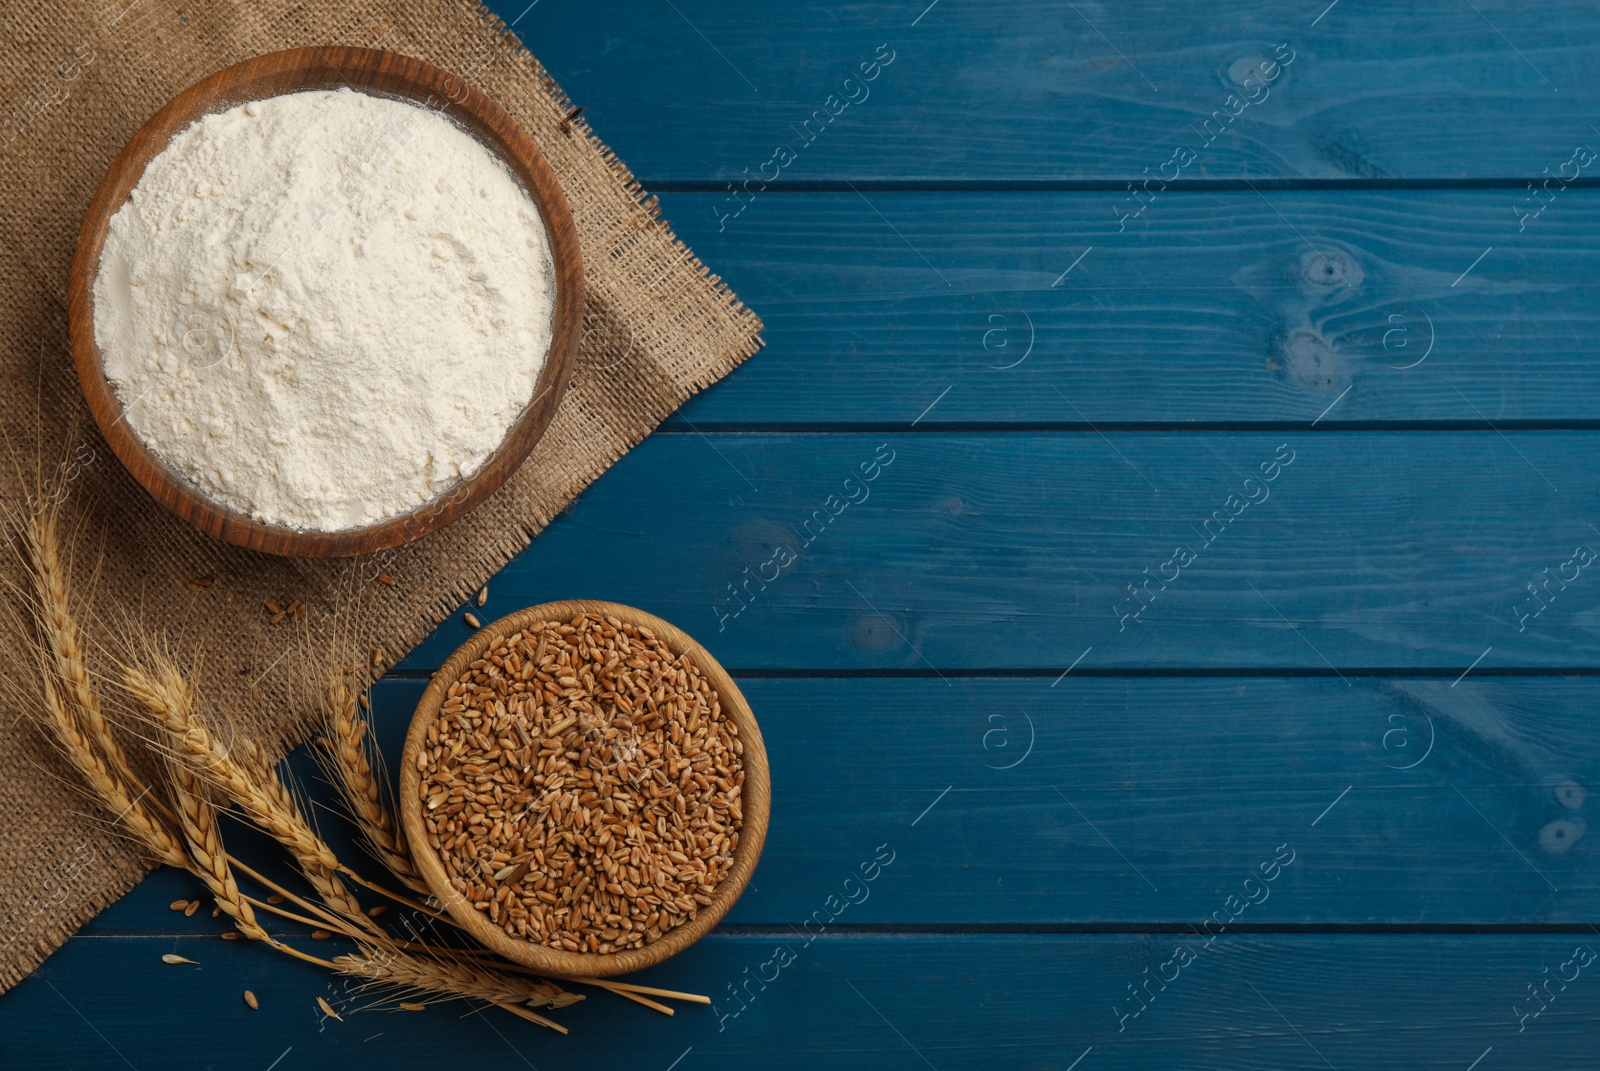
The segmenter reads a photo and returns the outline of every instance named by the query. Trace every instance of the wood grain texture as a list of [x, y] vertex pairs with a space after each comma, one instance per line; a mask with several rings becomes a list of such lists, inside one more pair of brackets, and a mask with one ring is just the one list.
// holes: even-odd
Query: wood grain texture
[[[547, 62], [598, 130], [649, 185], [668, 181], [717, 188], [758, 176], [778, 145], [797, 149], [776, 184], [926, 181], [967, 184], [1084, 181], [1121, 186], [1158, 170], [1177, 144], [1198, 145], [1200, 127], [1233, 96], [1248, 95], [1236, 77], [1286, 43], [1296, 55], [1258, 104], [1250, 105], [1184, 174], [1185, 180], [1300, 178], [1372, 181], [1424, 179], [1541, 179], [1593, 133], [1600, 76], [1591, 59], [1600, 43], [1600, 14], [1588, 6], [1561, 4], [1532, 9], [1498, 0], [1459, 6], [1337, 5], [1312, 27], [1327, 2], [1287, 6], [1265, 0], [1189, 7], [1150, 1], [1122, 5], [1031, 0], [1000, 5], [929, 3], [835, 5], [822, 0], [752, 9], [733, 0], [698, 0], [673, 6], [636, 0], [602, 6], [495, 0], [491, 5]], [[881, 43], [896, 56], [873, 80], [849, 84]], [[799, 128], [818, 110], [835, 117], [805, 140]]]
[[[563, 977], [606, 976], [641, 970], [679, 953], [709, 932], [738, 900], [759, 860], [768, 827], [771, 789], [767, 758], [759, 725], [738, 687], [721, 666], [692, 636], [668, 622], [624, 604], [570, 599], [529, 607], [486, 624], [447, 659], [416, 704], [398, 764], [400, 815], [408, 842], [418, 848], [413, 854], [428, 888], [462, 928], [495, 953], [529, 967]], [[438, 854], [429, 850], [430, 836], [424, 817], [419, 760], [450, 688], [496, 641], [551, 622], [566, 623], [583, 614], [615, 620], [646, 630], [676, 656], [689, 658], [715, 692], [723, 717], [732, 723], [743, 746], [743, 810], [731, 866], [710, 894], [710, 901], [691, 918], [643, 946], [610, 953], [575, 953], [512, 937], [487, 919], [452, 885]]]
[[[69, 322], [74, 361], [92, 416], [116, 456], [160, 503], [204, 531], [252, 550], [295, 557], [340, 557], [374, 553], [420, 538], [468, 512], [496, 490], [530, 452], [554, 416], [575, 364], [583, 312], [582, 262], [575, 229], [563, 194], [537, 146], [494, 101], [454, 76], [422, 61], [371, 49], [320, 47], [289, 50], [261, 56], [218, 71], [179, 94], [139, 129], [108, 170], [86, 213], [69, 277]], [[149, 162], [180, 132], [197, 119], [247, 101], [307, 90], [347, 88], [403, 99], [437, 111], [464, 127], [502, 160], [528, 191], [547, 227], [554, 264], [555, 290], [551, 348], [535, 384], [535, 394], [501, 443], [477, 471], [454, 488], [403, 514], [360, 528], [325, 533], [261, 522], [200, 490], [143, 443], [123, 415], [121, 401], [105, 376], [94, 328], [94, 285], [110, 220], [129, 197]]]
[[[787, 4], [759, 11], [718, 0], [581, 5], [492, 0], [647, 185], [686, 240], [766, 318], [768, 348], [622, 460], [492, 583], [488, 613], [570, 597], [617, 599], [674, 620], [735, 670], [775, 762], [772, 823], [759, 871], [720, 928], [640, 980], [714, 997], [667, 1020], [599, 996], [562, 1013], [568, 1040], [446, 1010], [321, 1022], [310, 998], [345, 994], [318, 972], [203, 936], [164, 905], [197, 892], [180, 874], [154, 875], [0, 1004], [0, 1057], [24, 1066], [69, 1050], [81, 1066], [435, 1066], [438, 1061], [641, 1068], [1422, 1068], [1589, 1067], [1600, 1003], [1592, 965], [1568, 982], [1576, 946], [1599, 949], [1600, 868], [1587, 827], [1600, 753], [1593, 731], [1600, 596], [1563, 570], [1600, 527], [1594, 172], [1531, 192], [1598, 134], [1600, 15], [1585, 7], [1225, 6]], [[393, 760], [424, 680], [468, 634], [458, 612], [374, 691], [380, 743]], [[1169, 188], [1127, 189], [1192, 140], [1278, 42], [1295, 58]], [[182, 1036], [150, 1029], [152, 993], [208, 1026]], [[870, 96], [816, 118], [873, 61]], [[779, 144], [800, 148], [765, 189], [759, 175]], [[204, 964], [186, 974], [158, 963], [174, 947]], [[1177, 544], [1199, 551], [1172, 580], [1168, 574]], [[237, 1002], [246, 983], [264, 998], [260, 1013]], [[1178, 946], [1200, 949], [1171, 981]], [[1295, 458], [1262, 483], [1282, 444]]]
[[761, 310], [769, 325], [767, 350], [668, 421], [676, 429], [1027, 426], [1071, 429], [1270, 424], [1336, 426], [1593, 426], [1600, 417], [1600, 368], [1592, 358], [1600, 258], [1592, 237], [1600, 227], [1600, 190], [1571, 189], [1520, 230], [1516, 191], [1170, 191], [1119, 233], [1115, 193], [904, 193], [772, 195], [719, 232], [712, 195], [670, 194], [662, 202], [680, 233]]
[[[1292, 433], [678, 435], [653, 437], [623, 460], [496, 579], [495, 595], [515, 607], [569, 594], [614, 598], [691, 627], [710, 651], [734, 671], [890, 671], [920, 675], [991, 670], [1057, 675], [1083, 656], [1077, 671], [1270, 669], [1320, 674], [1425, 669], [1452, 679], [1492, 647], [1474, 672], [1593, 669], [1600, 660], [1595, 598], [1586, 572], [1564, 588], [1555, 578], [1580, 546], [1597, 547], [1592, 505], [1600, 494], [1600, 433], [1554, 431], [1324, 434]], [[445, 622], [400, 664], [408, 671], [431, 670], [460, 641], [460, 617]]]
[[[556, 1014], [573, 1032], [565, 1038], [489, 1009], [472, 1015], [465, 1005], [438, 1005], [418, 1014], [355, 1010], [367, 1001], [317, 969], [232, 942], [201, 938], [75, 939], [7, 997], [0, 1055], [10, 1067], [170, 1069], [332, 1067], [357, 1071], [436, 1066], [561, 1067], [665, 1071], [671, 1066], [710, 1069], [865, 1067], [910, 1071], [1009, 1068], [1094, 1069], [1282, 1069], [1286, 1068], [1465, 1069], [1492, 1047], [1487, 1067], [1587, 1068], [1600, 1018], [1600, 964], [1576, 967], [1600, 940], [1586, 932], [1535, 936], [1293, 935], [1218, 937], [1175, 974], [1178, 947], [1202, 948], [1201, 939], [1179, 935], [876, 935], [714, 934], [681, 957], [640, 976], [645, 984], [680, 986], [716, 995], [714, 1005], [684, 1008], [671, 1020], [602, 993]], [[183, 1012], [184, 1029], [152, 1028], [153, 1002]], [[175, 948], [201, 965], [166, 967], [159, 957]], [[346, 1021], [325, 1020], [313, 1001], [320, 994]], [[1551, 977], [1541, 1013], [1518, 1022]], [[259, 995], [260, 1011], [248, 1010], [240, 997], [246, 986]], [[1150, 980], [1141, 1014], [1128, 986], [1141, 987]]]

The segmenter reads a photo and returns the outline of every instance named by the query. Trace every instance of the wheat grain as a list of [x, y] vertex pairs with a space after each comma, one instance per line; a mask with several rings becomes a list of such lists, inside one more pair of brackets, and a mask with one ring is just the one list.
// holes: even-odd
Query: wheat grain
[[509, 936], [573, 952], [606, 953], [640, 947], [697, 915], [731, 868], [742, 822], [742, 747], [735, 724], [723, 717], [718, 696], [687, 655], [675, 655], [645, 630], [586, 614], [565, 623], [549, 622], [496, 640], [449, 689], [417, 759], [428, 839], [454, 889]]

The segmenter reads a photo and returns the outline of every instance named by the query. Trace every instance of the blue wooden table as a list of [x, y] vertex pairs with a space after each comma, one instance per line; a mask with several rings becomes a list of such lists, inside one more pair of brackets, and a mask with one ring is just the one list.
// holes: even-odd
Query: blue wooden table
[[[1108, 5], [1078, 2], [789, 3], [508, 1], [492, 5], [544, 61], [697, 252], [766, 319], [768, 348], [620, 461], [491, 585], [490, 615], [552, 598], [595, 597], [635, 604], [690, 629], [734, 672], [762, 720], [774, 769], [773, 825], [754, 884], [719, 931], [645, 977], [715, 999], [669, 1019], [600, 994], [560, 1014], [570, 1038], [465, 1006], [321, 1017], [312, 998], [356, 1006], [339, 980], [218, 936], [222, 925], [165, 909], [199, 887], [161, 872], [96, 920], [0, 1003], [0, 1064], [9, 1067], [262, 1068], [1001, 1068], [1574, 1068], [1600, 1065], [1600, 854], [1586, 832], [1600, 775], [1596, 676], [1600, 671], [1600, 303], [1600, 14], [1592, 6], [1344, 2]], [[428, 674], [467, 634], [459, 612], [375, 689], [375, 711], [392, 752]]]

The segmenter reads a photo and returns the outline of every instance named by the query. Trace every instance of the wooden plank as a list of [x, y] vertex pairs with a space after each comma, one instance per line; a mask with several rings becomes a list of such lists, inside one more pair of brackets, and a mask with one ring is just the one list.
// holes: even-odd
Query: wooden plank
[[[554, 1014], [572, 1033], [564, 1038], [490, 1008], [478, 1016], [446, 1003], [416, 1014], [355, 1010], [363, 1001], [319, 969], [240, 943], [182, 941], [176, 947], [201, 965], [170, 967], [159, 962], [173, 939], [75, 939], [0, 1003], [0, 1056], [8, 1066], [88, 1069], [339, 1068], [575, 1066], [624, 1069], [861, 1067], [907, 1069], [1047, 1067], [1083, 1071], [1151, 1068], [1464, 1068], [1483, 1056], [1483, 1068], [1590, 1066], [1600, 1013], [1599, 940], [1587, 932], [1530, 936], [1300, 935], [1200, 938], [1173, 935], [819, 936], [808, 944], [792, 934], [712, 936], [639, 980], [716, 996], [715, 1007], [685, 1006], [671, 1020], [602, 993]], [[343, 1010], [344, 1022], [325, 1020], [313, 1002], [320, 995]], [[247, 986], [259, 996], [259, 1011], [246, 1009], [239, 995]], [[1141, 988], [1150, 979], [1141, 1013], [1127, 987]]]
[[[1430, 669], [1451, 678], [1481, 659], [1475, 671], [1596, 667], [1600, 649], [1574, 548], [1597, 540], [1590, 507], [1600, 489], [1600, 433], [1460, 433], [1264, 434], [673, 435], [652, 437], [618, 463], [497, 578], [489, 614], [559, 598], [597, 597], [639, 606], [696, 634], [725, 665], [738, 670], [891, 671], [919, 674], [997, 669], [1055, 675], [1083, 656], [1082, 671], [1265, 668], [1324, 674], [1363, 669]], [[422, 672], [440, 664], [466, 635], [458, 613], [406, 658], [403, 668]]]
[[[1587, 777], [1600, 763], [1600, 743], [1588, 730], [1600, 683], [1590, 679], [1417, 680], [1257, 679], [1068, 678], [1064, 681], [967, 678], [952, 680], [752, 679], [741, 683], [760, 720], [774, 769], [773, 820], [759, 871], [728, 922], [776, 929], [805, 923], [879, 847], [896, 860], [842, 919], [852, 925], [1199, 927], [1280, 844], [1297, 857], [1241, 925], [1435, 925], [1577, 924], [1600, 915], [1600, 855], [1586, 833]], [[91, 923], [86, 934], [210, 933], [220, 924], [174, 917], [166, 906], [202, 892], [188, 876], [163, 871]], [[384, 681], [375, 692], [379, 737], [392, 766], [424, 682]], [[348, 859], [363, 860], [346, 842], [341, 822], [319, 811], [321, 825]], [[314, 798], [332, 800], [303, 758], [297, 770]], [[241, 841], [232, 845], [258, 864], [278, 853]]]
[[[730, 0], [582, 5], [496, 0], [491, 4], [550, 69], [610, 145], [646, 182], [736, 182], [764, 175], [780, 184], [855, 181], [1126, 181], [1156, 175], [1180, 145], [1197, 154], [1181, 178], [1298, 177], [1344, 179], [1539, 178], [1570, 158], [1574, 145], [1592, 138], [1600, 76], [1591, 60], [1600, 43], [1600, 14], [1585, 6], [1549, 5], [1533, 10], [1499, 1], [1421, 9], [1343, 2], [1315, 22], [1327, 1], [1288, 8], [1261, 0], [1223, 5], [1065, 5], [1036, 0], [999, 5], [929, 3], [832, 5], [821, 0], [754, 9]], [[1275, 55], [1289, 59], [1267, 84], [1242, 84], [1251, 68]]]
[[675, 428], [1052, 426], [1094, 427], [1283, 423], [1514, 426], [1520, 422], [1593, 422], [1600, 418], [1600, 364], [1593, 359], [1600, 257], [1590, 237], [1600, 226], [1600, 190], [1571, 190], [1522, 226], [1516, 196], [1506, 191], [1167, 192], [1119, 234], [1113, 194], [814, 194], [771, 197], [719, 233], [708, 195], [668, 194], [663, 203], [681, 234], [766, 319], [767, 348], [668, 422]]

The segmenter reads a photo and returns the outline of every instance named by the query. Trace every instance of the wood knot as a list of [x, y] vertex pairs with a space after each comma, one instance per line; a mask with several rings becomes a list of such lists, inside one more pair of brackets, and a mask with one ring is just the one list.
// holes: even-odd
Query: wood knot
[[1364, 279], [1364, 272], [1353, 258], [1340, 251], [1331, 249], [1317, 249], [1303, 255], [1300, 264], [1300, 274], [1304, 288], [1311, 292], [1324, 292], [1330, 289], [1341, 288], [1352, 289], [1360, 286]]
[[1308, 330], [1298, 330], [1290, 333], [1280, 344], [1279, 363], [1285, 375], [1305, 389], [1318, 394], [1331, 394], [1342, 388], [1347, 377], [1344, 360], [1319, 334]]
[[1548, 854], [1562, 854], [1569, 850], [1583, 835], [1586, 830], [1586, 823], [1580, 819], [1563, 818], [1552, 821], [1542, 828], [1539, 839], [1541, 848]]
[[894, 646], [900, 639], [900, 634], [892, 620], [880, 613], [870, 612], [857, 617], [850, 626], [850, 638], [852, 643], [859, 647], [873, 651], [882, 651]]

